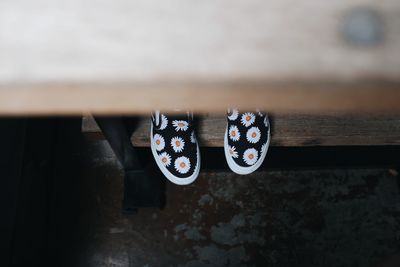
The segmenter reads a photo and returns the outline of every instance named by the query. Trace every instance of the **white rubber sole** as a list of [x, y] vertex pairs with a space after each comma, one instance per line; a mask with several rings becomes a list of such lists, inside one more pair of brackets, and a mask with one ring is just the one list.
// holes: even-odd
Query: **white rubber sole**
[[153, 144], [153, 124], [151, 123], [150, 137], [151, 145], [151, 149], [152, 153], [157, 165], [166, 178], [173, 183], [179, 185], [186, 185], [190, 184], [196, 180], [199, 174], [200, 170], [200, 164], [201, 160], [200, 156], [200, 152], [198, 144], [196, 144], [197, 146], [197, 161], [195, 169], [192, 175], [188, 177], [184, 178], [182, 178], [175, 176], [169, 172], [167, 168], [160, 162], [158, 154]]
[[269, 146], [270, 140], [270, 128], [268, 131], [268, 136], [267, 147], [263, 154], [261, 154], [256, 164], [253, 165], [248, 167], [243, 167], [237, 164], [232, 158], [229, 152], [228, 135], [228, 126], [227, 126], [224, 137], [224, 149], [226, 160], [230, 169], [237, 174], [242, 175], [246, 175], [251, 173], [257, 170], [262, 164], [267, 154]]

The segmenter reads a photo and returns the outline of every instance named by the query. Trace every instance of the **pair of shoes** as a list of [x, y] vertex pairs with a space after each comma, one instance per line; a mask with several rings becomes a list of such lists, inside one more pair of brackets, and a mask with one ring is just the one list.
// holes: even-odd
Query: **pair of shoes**
[[[166, 178], [172, 182], [179, 185], [186, 185], [192, 183], [197, 177], [200, 171], [200, 152], [193, 121], [193, 114], [188, 112], [184, 114], [167, 114], [156, 111], [152, 114], [151, 125], [151, 149], [156, 162], [159, 168]], [[270, 127], [268, 117], [266, 114], [259, 111], [253, 112], [240, 112], [236, 109], [230, 109], [227, 115], [227, 125], [224, 137], [224, 149], [225, 155], [228, 165], [233, 172], [243, 175], [252, 173], [260, 167], [266, 156], [270, 139]]]

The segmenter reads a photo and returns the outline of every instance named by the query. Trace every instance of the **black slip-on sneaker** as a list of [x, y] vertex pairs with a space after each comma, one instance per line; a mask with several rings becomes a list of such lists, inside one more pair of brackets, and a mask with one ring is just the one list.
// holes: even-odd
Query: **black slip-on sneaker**
[[193, 114], [188, 112], [184, 114], [167, 114], [156, 111], [152, 114], [151, 125], [151, 149], [156, 162], [159, 168], [166, 178], [173, 183], [180, 185], [186, 185], [192, 183], [198, 176], [200, 169], [200, 153], [195, 131], [193, 121]]
[[241, 112], [236, 109], [228, 110], [227, 119], [227, 126], [224, 138], [224, 149], [227, 162], [231, 170], [236, 173], [243, 175], [252, 173], [260, 167], [266, 156], [268, 150], [270, 139], [270, 127], [268, 115], [259, 111], [253, 112]]

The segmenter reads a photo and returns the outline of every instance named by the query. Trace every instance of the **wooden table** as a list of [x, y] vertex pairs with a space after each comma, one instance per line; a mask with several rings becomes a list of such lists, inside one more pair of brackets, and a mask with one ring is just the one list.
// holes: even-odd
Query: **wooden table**
[[65, 0], [2, 0], [0, 4], [0, 115], [60, 115], [90, 112], [97, 114], [118, 114], [147, 113], [152, 109], [180, 108], [201, 111], [222, 111], [229, 106], [265, 108], [277, 112], [320, 112], [331, 111], [362, 112], [400, 112], [400, 86], [400, 4], [398, 0], [375, 1], [369, 0], [335, 1], [301, 0], [295, 2], [287, 0], [207, 0], [201, 1], [187, 0], [153, 1], [137, 0], [93, 1]]

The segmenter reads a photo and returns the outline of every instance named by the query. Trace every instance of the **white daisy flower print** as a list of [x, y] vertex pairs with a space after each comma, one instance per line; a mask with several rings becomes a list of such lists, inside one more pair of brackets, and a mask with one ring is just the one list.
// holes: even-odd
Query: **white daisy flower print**
[[231, 113], [228, 117], [229, 120], [233, 121], [237, 119], [239, 114], [238, 110], [237, 109], [233, 109], [232, 108]]
[[163, 165], [167, 167], [169, 167], [171, 163], [171, 156], [166, 152], [162, 152], [164, 153], [159, 154], [159, 158]]
[[171, 140], [171, 145], [173, 149], [176, 153], [181, 152], [183, 151], [185, 143], [183, 139], [180, 137], [173, 137]]
[[229, 129], [229, 138], [233, 141], [238, 141], [240, 138], [240, 133], [238, 127], [234, 125], [231, 125]]
[[257, 150], [253, 148], [249, 148], [244, 152], [243, 157], [244, 162], [249, 165], [253, 165], [257, 162], [258, 158], [258, 152]]
[[230, 153], [231, 157], [236, 158], [238, 158], [238, 152], [236, 150], [235, 146], [229, 146], [229, 155]]
[[157, 151], [160, 151], [164, 149], [165, 145], [165, 141], [163, 137], [159, 134], [155, 134], [153, 137], [153, 141], [155, 145]]
[[167, 117], [163, 114], [161, 114], [161, 124], [159, 129], [162, 130], [163, 130], [167, 127], [168, 123], [168, 121]]
[[186, 174], [190, 169], [190, 165], [191, 166], [189, 158], [182, 156], [180, 157], [179, 157], [175, 160], [174, 165], [176, 171], [182, 174]]
[[265, 115], [258, 109], [255, 111], [257, 112], [258, 116], [262, 117]]
[[174, 120], [172, 123], [175, 128], [175, 129], [177, 132], [180, 131], [186, 131], [188, 128], [188, 122], [183, 120]]
[[193, 130], [190, 137], [191, 143], [196, 143], [196, 137], [194, 132]]
[[265, 153], [265, 152], [267, 148], [267, 143], [264, 143], [261, 148], [261, 152], [262, 154]]
[[242, 125], [246, 126], [247, 127], [248, 127], [253, 124], [255, 120], [255, 116], [254, 114], [250, 112], [248, 112], [244, 113], [241, 117], [241, 121]]
[[257, 143], [260, 139], [261, 135], [261, 133], [258, 127], [252, 127], [247, 131], [246, 135], [247, 141], [253, 144]]

